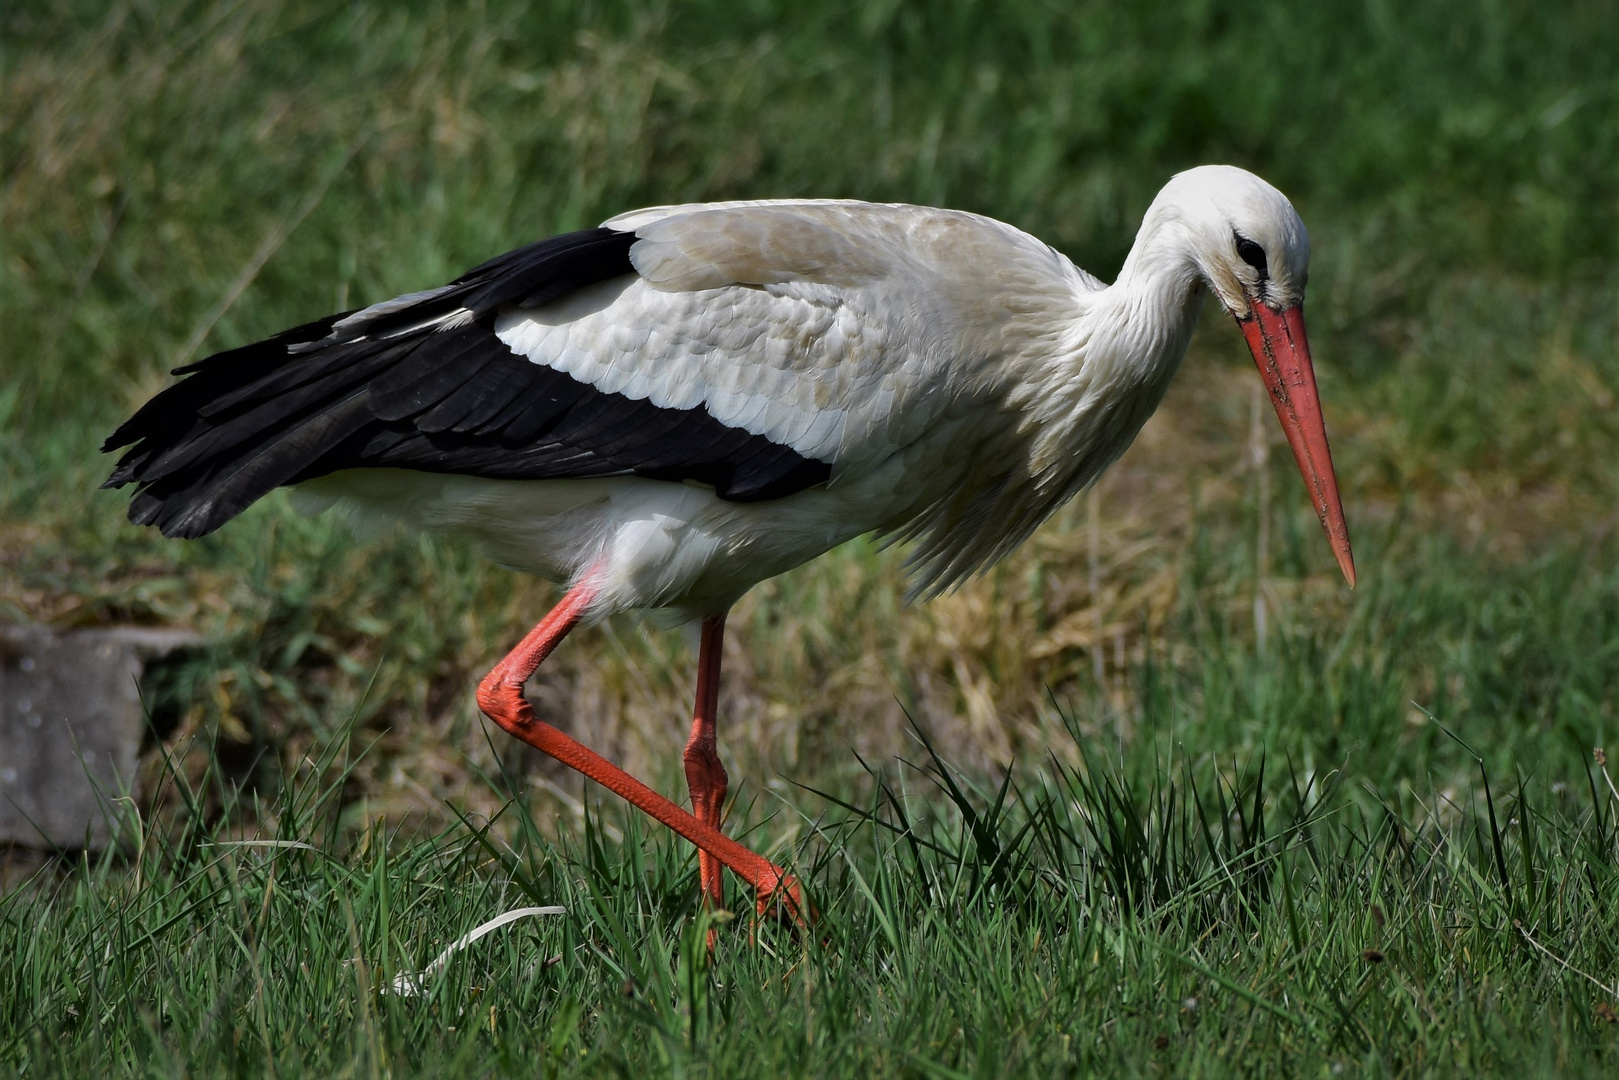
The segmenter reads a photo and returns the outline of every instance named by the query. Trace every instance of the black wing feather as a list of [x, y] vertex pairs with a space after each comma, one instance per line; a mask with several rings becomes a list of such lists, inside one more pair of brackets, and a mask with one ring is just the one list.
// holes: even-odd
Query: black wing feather
[[166, 535], [192, 537], [213, 531], [272, 489], [349, 468], [391, 467], [509, 479], [581, 478], [626, 475], [710, 484], [722, 498], [743, 502], [779, 498], [828, 480], [832, 467], [758, 435], [725, 425], [701, 407], [676, 410], [602, 391], [578, 379], [515, 355], [494, 333], [494, 319], [502, 308], [544, 304], [588, 285], [633, 273], [628, 255], [635, 235], [596, 228], [560, 236], [500, 255], [441, 288], [294, 327], [263, 341], [220, 353], [174, 371], [186, 377], [153, 398], [107, 440], [104, 451], [130, 446], [104, 486], [139, 485], [129, 510], [131, 521], [158, 526]]

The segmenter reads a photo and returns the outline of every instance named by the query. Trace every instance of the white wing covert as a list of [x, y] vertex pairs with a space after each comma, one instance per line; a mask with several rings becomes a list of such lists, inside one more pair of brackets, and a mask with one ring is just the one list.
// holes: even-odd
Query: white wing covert
[[703, 407], [717, 419], [834, 465], [833, 480], [863, 462], [880, 461], [918, 438], [964, 390], [971, 367], [956, 360], [973, 312], [953, 300], [928, 247], [942, 227], [983, 232], [982, 218], [922, 208], [838, 202], [779, 202], [663, 208], [608, 221], [607, 227], [633, 227], [638, 238], [630, 257], [638, 276], [602, 283], [539, 308], [510, 309], [497, 321], [497, 334], [517, 353], [605, 390], [672, 408]]

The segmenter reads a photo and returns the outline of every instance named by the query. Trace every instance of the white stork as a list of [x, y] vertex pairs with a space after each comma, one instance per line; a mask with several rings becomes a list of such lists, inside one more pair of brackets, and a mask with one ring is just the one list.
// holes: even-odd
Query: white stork
[[[130, 445], [106, 485], [137, 484], [129, 517], [178, 538], [208, 534], [278, 485], [294, 485], [312, 502], [468, 538], [497, 562], [568, 584], [563, 600], [478, 686], [479, 708], [503, 729], [615, 791], [697, 845], [703, 897], [722, 903], [722, 865], [740, 874], [759, 898], [802, 908], [796, 881], [719, 830], [728, 777], [717, 755], [715, 720], [725, 612], [750, 587], [864, 533], [911, 540], [915, 593], [934, 595], [1004, 556], [1121, 454], [1159, 403], [1186, 350], [1206, 290], [1237, 320], [1259, 367], [1340, 567], [1352, 587], [1354, 568], [1301, 314], [1310, 244], [1303, 223], [1282, 193], [1243, 169], [1210, 165], [1176, 175], [1152, 202], [1117, 281], [1109, 287], [1022, 230], [970, 213], [905, 205], [802, 199], [647, 208], [504, 254], [447, 285], [322, 319], [193, 364], [107, 440], [105, 451]], [[652, 607], [702, 622], [696, 704], [684, 762], [694, 812], [687, 812], [534, 715], [522, 687], [550, 651], [581, 621]]]

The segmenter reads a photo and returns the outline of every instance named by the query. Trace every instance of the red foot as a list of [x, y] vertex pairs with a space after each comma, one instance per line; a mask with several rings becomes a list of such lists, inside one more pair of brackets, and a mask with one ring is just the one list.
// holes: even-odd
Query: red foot
[[767, 889], [760, 889], [757, 894], [756, 905], [756, 918], [760, 921], [772, 921], [782, 925], [790, 924], [801, 930], [810, 929], [818, 920], [818, 914], [804, 897], [798, 878], [782, 872], [775, 884]]

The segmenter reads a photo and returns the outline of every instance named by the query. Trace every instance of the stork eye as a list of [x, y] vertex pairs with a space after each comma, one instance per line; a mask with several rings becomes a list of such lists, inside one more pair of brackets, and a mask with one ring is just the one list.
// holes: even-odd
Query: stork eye
[[1245, 262], [1257, 270], [1262, 281], [1268, 279], [1268, 271], [1266, 255], [1262, 247], [1258, 244], [1244, 237], [1234, 234], [1238, 256]]

